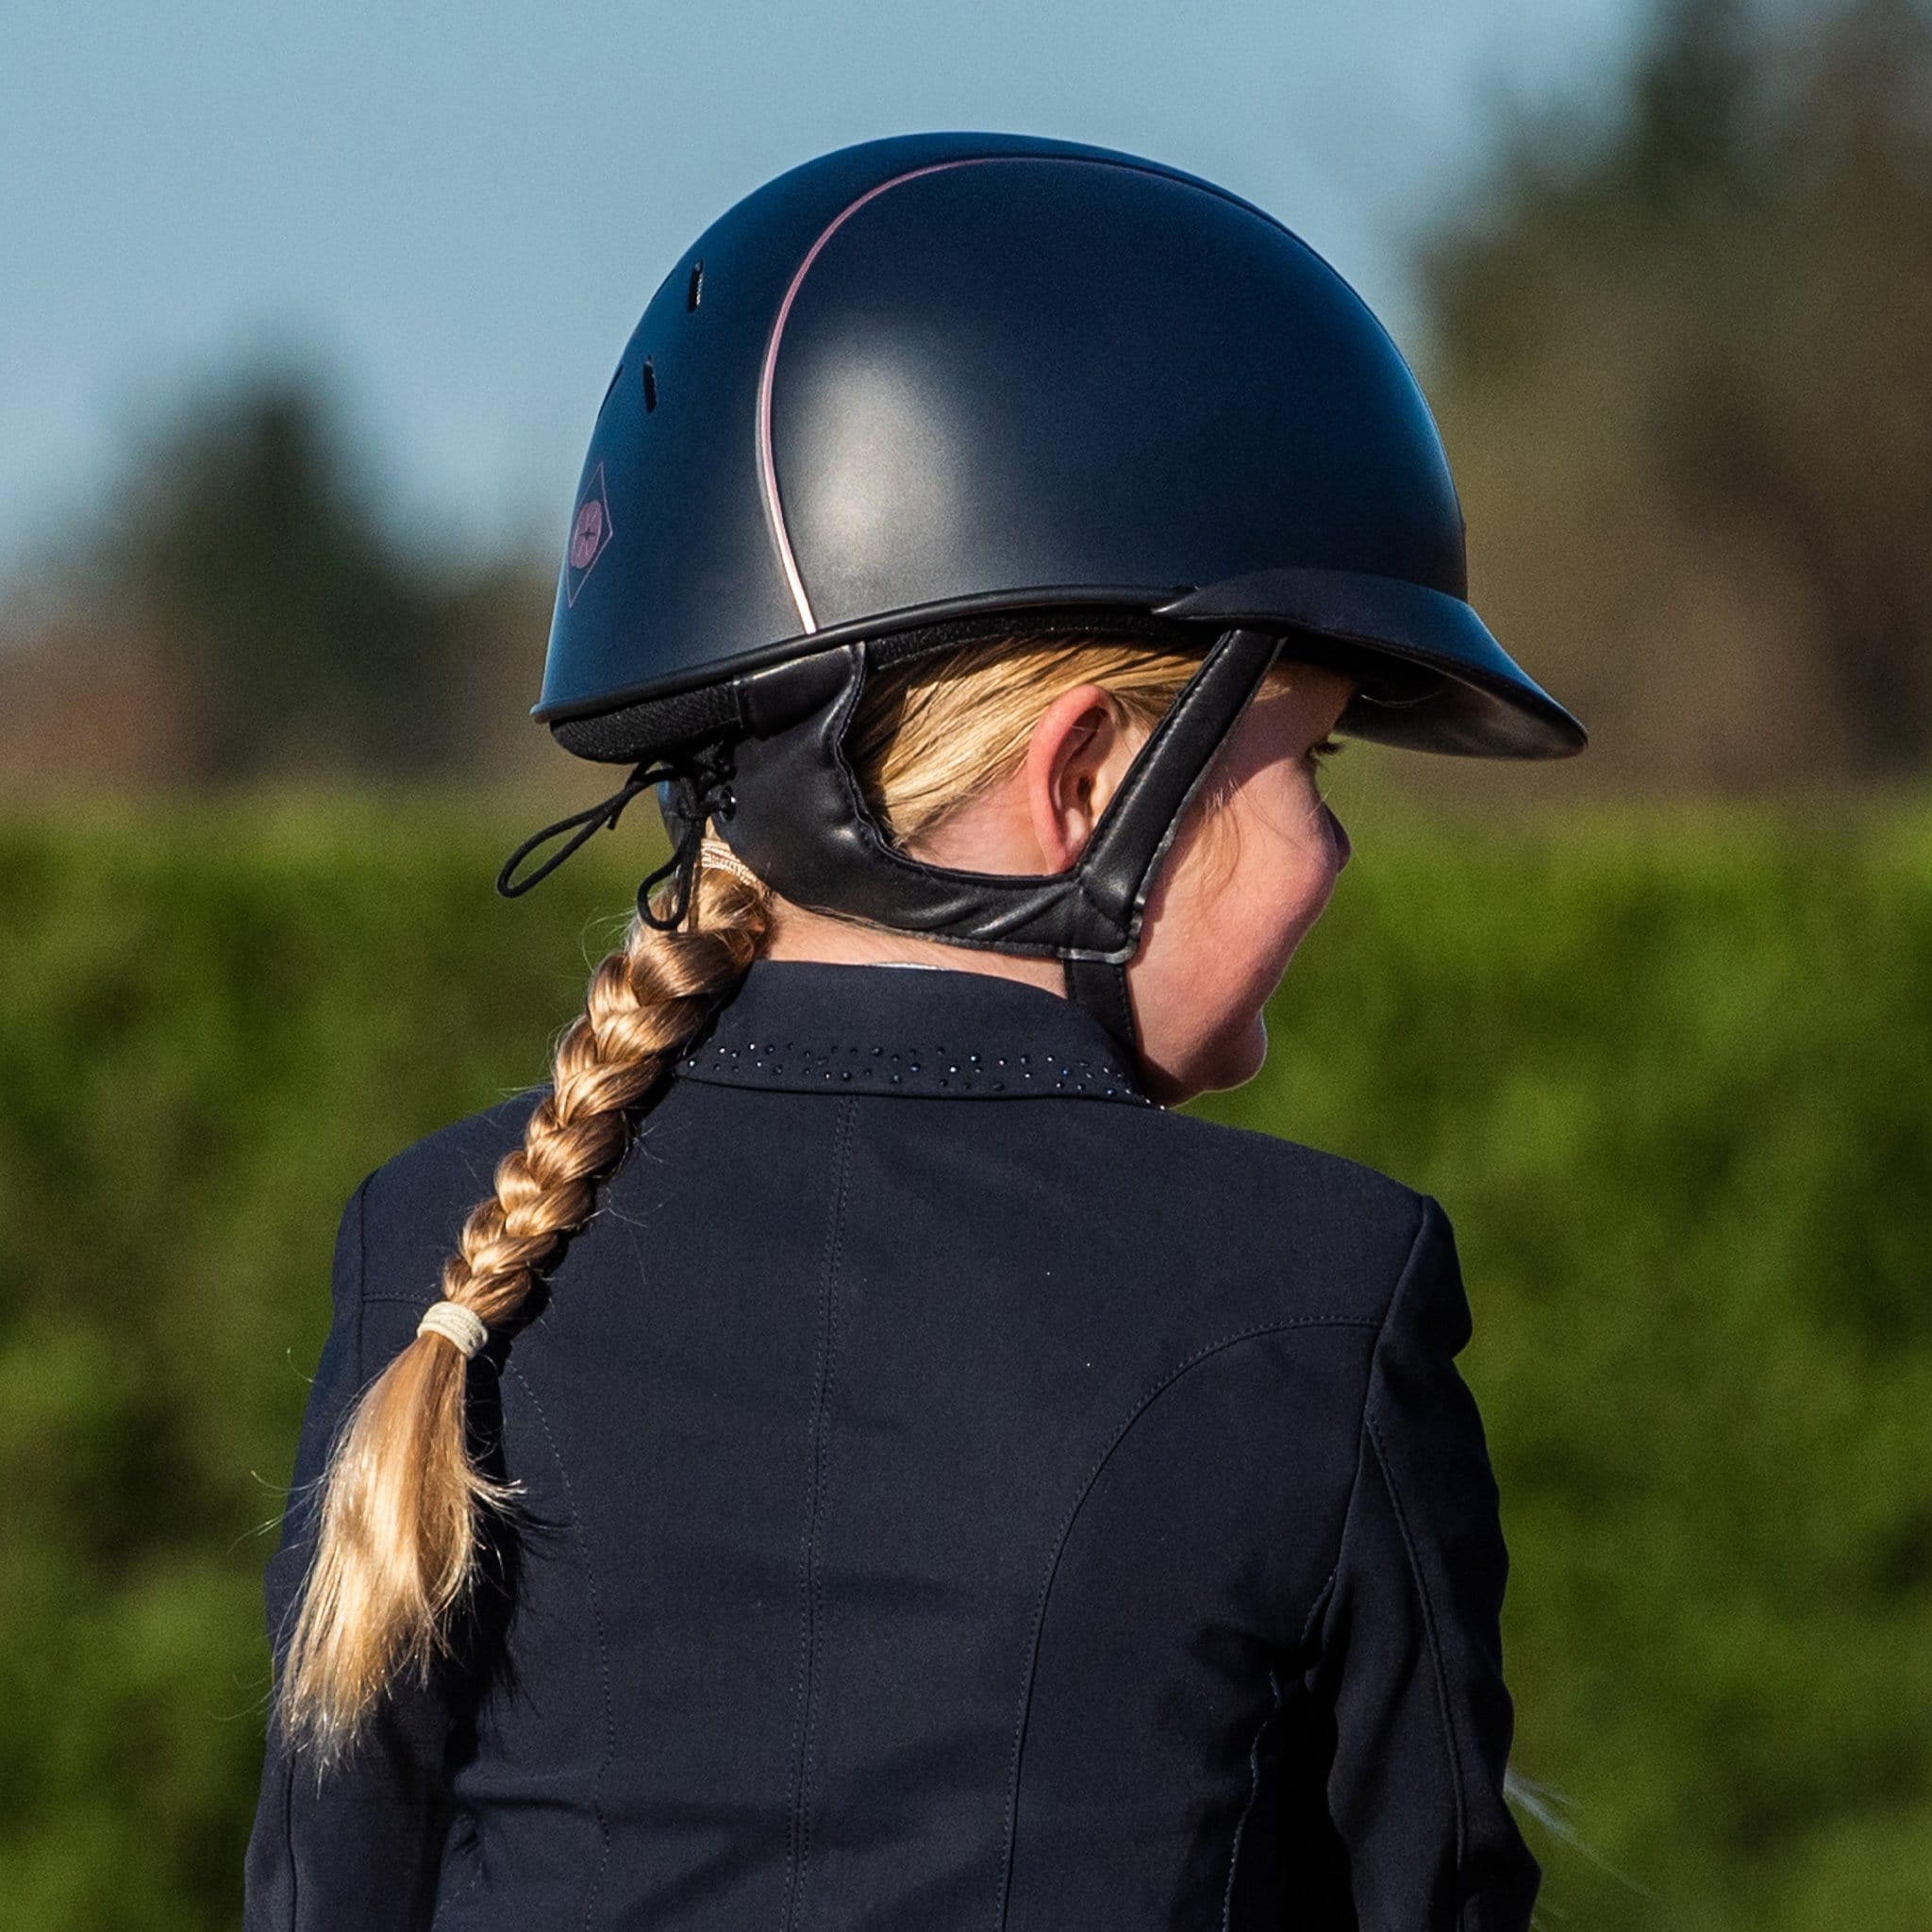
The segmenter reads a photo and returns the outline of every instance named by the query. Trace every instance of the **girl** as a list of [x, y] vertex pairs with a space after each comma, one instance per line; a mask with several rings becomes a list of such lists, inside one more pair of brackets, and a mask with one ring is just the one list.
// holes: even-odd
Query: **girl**
[[[250, 1927], [1523, 1927], [1540, 1879], [1502, 1796], [1511, 1724], [1497, 1632], [1507, 1561], [1479, 1417], [1453, 1362], [1470, 1329], [1449, 1224], [1435, 1201], [1348, 1161], [1171, 1111], [1261, 1065], [1264, 1005], [1349, 856], [1317, 777], [1337, 733], [1484, 757], [1576, 751], [1582, 728], [1502, 653], [1463, 598], [1460, 519], [1432, 422], [1400, 355], [1335, 273], [1273, 220], [1212, 186], [1126, 155], [1003, 136], [871, 142], [794, 170], [725, 215], [665, 280], [607, 391], [567, 541], [540, 715], [573, 752], [635, 766], [614, 797], [526, 842], [498, 883], [514, 894], [654, 788], [675, 845], [557, 1049], [551, 1082], [405, 1149], [357, 1190], [337, 1243], [334, 1307], [268, 1594], [277, 1693], [247, 1879]], [[568, 845], [519, 882], [538, 841], [575, 827]]]

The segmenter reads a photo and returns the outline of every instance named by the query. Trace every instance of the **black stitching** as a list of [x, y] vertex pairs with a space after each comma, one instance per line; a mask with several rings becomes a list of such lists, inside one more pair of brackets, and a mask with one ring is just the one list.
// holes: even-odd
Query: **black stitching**
[[811, 1471], [801, 1557], [802, 1607], [798, 1704], [793, 1738], [794, 1787], [790, 1834], [789, 1870], [782, 1926], [789, 1932], [798, 1921], [811, 1835], [810, 1783], [815, 1756], [817, 1683], [823, 1606], [823, 1569], [819, 1541], [824, 1515], [830, 1395], [836, 1341], [837, 1279], [841, 1253], [855, 1108], [848, 1096], [835, 1146], [832, 1199], [822, 1268], [821, 1342], [814, 1378]]
[[1008, 1907], [1014, 1857], [1020, 1767], [1041, 1640], [1051, 1589], [1071, 1530], [1101, 1473], [1126, 1436], [1154, 1403], [1188, 1373], [1220, 1352], [1242, 1342], [1303, 1327], [1320, 1326], [1380, 1328], [1380, 1319], [1327, 1315], [1291, 1318], [1243, 1330], [1203, 1345], [1149, 1388], [1131, 1408], [1089, 1470], [1058, 1530], [1036, 1602], [1010, 1757], [1003, 1834], [1005, 1840], [1002, 1874], [995, 1904], [995, 1927], [1004, 1928]]
[[[472, 1816], [465, 1811], [458, 1822], [470, 1825], [470, 1835], [465, 1851], [459, 1854], [473, 1868], [469, 1877], [449, 1893], [440, 1894], [431, 1923], [430, 1932], [434, 1932], [449, 1907], [477, 1889], [484, 1875], [480, 1838]], [[454, 1827], [446, 1840], [445, 1859], [448, 1846], [458, 1841]]]
[[[1372, 1450], [1388, 1492], [1422, 1606], [1424, 1631], [1435, 1676], [1439, 1709], [1447, 1741], [1456, 1822], [1456, 1872], [1459, 1881], [1466, 1862], [1466, 1798], [1459, 1751], [1433, 1607], [1381, 1435], [1369, 1410], [1374, 1386], [1375, 1363], [1387, 1324], [1417, 1261], [1429, 1223], [1429, 1200], [1421, 1199], [1417, 1227], [1377, 1326], [1378, 1333], [1366, 1375], [1356, 1470], [1342, 1516], [1334, 1566], [1311, 1610], [1302, 1637], [1304, 1652], [1315, 1627], [1318, 1611], [1324, 1615], [1340, 1573], [1341, 1557], [1368, 1456]], [[1466, 1918], [1466, 1909], [1458, 1914], [1458, 1924]]]
[[[1344, 1505], [1331, 1570], [1303, 1632], [1304, 1650], [1314, 1631], [1317, 1611], [1325, 1609], [1323, 1599], [1332, 1591], [1340, 1573], [1341, 1556], [1360, 1483], [1368, 1424], [1368, 1406], [1374, 1386], [1375, 1353], [1380, 1352], [1381, 1333], [1372, 1353], [1364, 1383], [1362, 1414], [1358, 1427], [1356, 1468]], [[1427, 1225], [1427, 1205], [1419, 1202], [1418, 1224], [1377, 1325], [1378, 1330], [1386, 1328], [1387, 1320], [1400, 1295], [1421, 1250], [1423, 1235]]]

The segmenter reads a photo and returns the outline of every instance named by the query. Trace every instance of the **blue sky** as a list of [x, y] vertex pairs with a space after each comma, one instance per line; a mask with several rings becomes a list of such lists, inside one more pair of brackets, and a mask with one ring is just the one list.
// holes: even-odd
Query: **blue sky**
[[429, 536], [474, 544], [559, 529], [608, 371], [649, 293], [683, 244], [728, 204], [782, 168], [844, 142], [928, 126], [1048, 133], [1146, 153], [1222, 181], [1299, 229], [1365, 293], [1413, 356], [1424, 352], [1404, 264], [1408, 241], [1458, 189], [1512, 106], [1602, 94], [1649, 10], [1643, 0], [1360, 0], [1320, 7], [1254, 0], [901, 0], [690, 1], [675, 7], [583, 0], [423, 5], [375, 0], [182, 0], [172, 8], [8, 0], [0, 82], [0, 565], [75, 529], [133, 441], [200, 383], [248, 358], [294, 354], [339, 385], [362, 449], [404, 514]]

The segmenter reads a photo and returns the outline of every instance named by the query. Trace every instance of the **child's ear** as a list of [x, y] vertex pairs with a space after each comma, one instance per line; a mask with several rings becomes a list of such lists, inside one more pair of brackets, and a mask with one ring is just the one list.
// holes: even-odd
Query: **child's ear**
[[1130, 758], [1113, 696], [1100, 685], [1089, 683], [1074, 687], [1056, 699], [1037, 723], [1029, 743], [1025, 772], [1029, 813], [1044, 873], [1061, 873], [1077, 861]]

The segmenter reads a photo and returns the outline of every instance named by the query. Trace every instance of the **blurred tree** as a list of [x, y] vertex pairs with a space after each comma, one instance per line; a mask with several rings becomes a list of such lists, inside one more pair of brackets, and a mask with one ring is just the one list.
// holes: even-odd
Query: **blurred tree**
[[226, 780], [325, 772], [424, 776], [448, 764], [457, 752], [449, 687], [455, 670], [453, 593], [421, 559], [405, 554], [346, 456], [331, 406], [312, 378], [280, 370], [251, 377], [181, 413], [139, 464], [127, 492], [115, 567], [125, 595], [164, 630], [192, 678], [206, 778]]
[[1744, 789], [1922, 774], [1932, 767], [1932, 575], [1923, 563], [1932, 505], [1932, 15], [1914, 0], [1867, 0], [1773, 13], [1740, 0], [1670, 0], [1614, 111], [1588, 137], [1574, 115], [1519, 126], [1461, 217], [1424, 246], [1422, 264], [1438, 330], [1433, 382], [1468, 507], [1476, 595], [1502, 633], [1596, 729], [1599, 779]]

